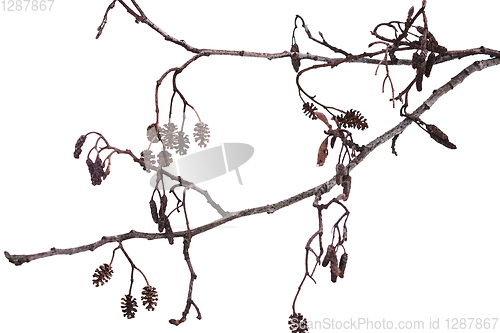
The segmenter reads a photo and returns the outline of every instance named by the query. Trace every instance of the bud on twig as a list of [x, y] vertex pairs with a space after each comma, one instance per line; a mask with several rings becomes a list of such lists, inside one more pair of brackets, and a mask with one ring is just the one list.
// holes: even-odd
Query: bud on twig
[[411, 7], [408, 12], [407, 20], [411, 20], [412, 17], [414, 13], [414, 6], [411, 6]]
[[[291, 58], [293, 69], [294, 67], [295, 72], [298, 72], [300, 67], [300, 60], [297, 54], [293, 54]], [[296, 43], [292, 45], [290, 52], [299, 52], [299, 48], [297, 44]]]
[[452, 149], [456, 149], [457, 148], [454, 144], [450, 142], [447, 135], [443, 132], [436, 126], [432, 124], [425, 124], [427, 130], [430, 135], [434, 140], [448, 148]]

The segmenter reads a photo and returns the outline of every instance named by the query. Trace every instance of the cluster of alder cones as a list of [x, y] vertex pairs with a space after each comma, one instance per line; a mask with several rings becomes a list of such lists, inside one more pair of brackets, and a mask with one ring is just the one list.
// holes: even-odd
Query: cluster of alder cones
[[[108, 282], [112, 278], [113, 271], [110, 265], [106, 263], [104, 263], [97, 268], [94, 273], [92, 283], [97, 287], [101, 286]], [[155, 287], [151, 287], [149, 284], [143, 288], [142, 293], [141, 299], [144, 305], [148, 311], [154, 311], [157, 304], [158, 298], [158, 294]], [[124, 317], [127, 317], [127, 319], [135, 318], [135, 314], [137, 311], [137, 307], [138, 307], [136, 298], [129, 293], [122, 298], [121, 306]]]

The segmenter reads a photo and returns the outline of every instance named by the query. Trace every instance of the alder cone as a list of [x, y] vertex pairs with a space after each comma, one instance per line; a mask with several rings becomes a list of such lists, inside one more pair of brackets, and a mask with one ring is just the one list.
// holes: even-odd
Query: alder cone
[[304, 333], [308, 332], [308, 328], [307, 319], [303, 317], [304, 316], [300, 313], [293, 313], [293, 314], [289, 316], [288, 324], [290, 329], [291, 333]]
[[125, 317], [127, 317], [127, 319], [131, 319], [135, 317], [135, 312], [137, 312], [137, 303], [136, 298], [129, 294], [130, 295], [124, 295], [126, 296], [120, 300], [122, 300], [121, 305], [122, 310], [124, 318]]
[[144, 170], [148, 172], [149, 173], [151, 172], [151, 168], [156, 164], [156, 161], [155, 156], [152, 151], [148, 149], [141, 152], [141, 156], [144, 162]]
[[113, 272], [112, 268], [106, 263], [102, 264], [104, 265], [100, 265], [98, 269], [96, 269], [94, 274], [93, 275], [94, 279], [92, 281], [95, 286], [98, 287], [103, 285], [111, 279]]
[[303, 106], [304, 114], [310, 118], [314, 120], [317, 119], [316, 114], [315, 116], [315, 111], [317, 111], [317, 108], [313, 105], [315, 104], [307, 102], [303, 104]]
[[160, 134], [164, 143], [168, 149], [173, 149], [176, 143], [177, 131], [177, 125], [171, 122], [167, 123], [169, 124], [164, 124], [164, 125], [160, 130]]
[[158, 160], [158, 163], [160, 167], [166, 167], [170, 165], [173, 161], [172, 156], [172, 154], [165, 150], [160, 151], [157, 156]]
[[206, 147], [208, 142], [209, 142], [210, 132], [209, 128], [207, 124], [202, 122], [200, 122], [195, 125], [194, 134], [195, 142], [199, 141], [198, 145], [203, 148]]
[[189, 148], [189, 143], [190, 143], [188, 135], [183, 132], [184, 131], [179, 131], [176, 137], [175, 138], [174, 147], [176, 151], [177, 154], [182, 155], [186, 155]]
[[369, 127], [367, 123], [367, 121], [361, 113], [360, 111], [355, 110], [351, 109], [344, 114], [340, 116], [336, 116], [340, 124], [343, 128], [354, 128], [358, 129], [363, 130], [367, 129]]
[[143, 301], [143, 305], [145, 306], [148, 311], [153, 311], [155, 310], [155, 306], [157, 306], [158, 296], [158, 294], [155, 287], [149, 286], [147, 286], [143, 288], [141, 299]]
[[147, 128], [147, 138], [149, 142], [157, 143], [159, 140], [157, 133], [157, 128], [158, 128], [156, 123], [151, 123]]

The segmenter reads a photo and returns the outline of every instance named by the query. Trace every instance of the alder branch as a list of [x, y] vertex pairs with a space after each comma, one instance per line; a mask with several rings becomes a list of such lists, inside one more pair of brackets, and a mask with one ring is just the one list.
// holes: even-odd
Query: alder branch
[[[327, 194], [336, 183], [334, 178], [316, 187], [274, 204], [242, 210], [237, 212], [226, 212], [216, 203], [212, 199], [207, 192], [193, 184], [177, 177], [180, 182], [179, 186], [188, 186], [196, 190], [207, 198], [207, 202], [218, 211], [222, 218], [197, 228], [191, 230], [191, 236], [197, 235], [240, 217], [258, 214], [265, 212], [270, 213], [295, 203], [316, 194], [320, 191]], [[120, 242], [133, 238], [144, 238], [148, 240], [166, 238], [166, 234], [144, 233], [132, 230], [128, 233], [116, 236], [104, 237], [99, 241], [86, 245], [73, 248], [63, 249], [52, 248], [48, 251], [30, 255], [10, 255], [6, 250], [5, 256], [11, 262], [17, 265], [37, 259], [60, 254], [73, 254], [88, 251], [92, 251], [105, 244], [112, 242]], [[270, 59], [289, 57], [295, 52], [269, 53], [261, 53], [257, 52], [198, 49], [191, 46], [184, 41], [180, 41], [167, 34], [148, 19], [138, 5], [132, 1], [141, 14], [137, 14], [120, 0], [118, 1], [139, 21], [148, 25], [163, 36], [167, 40], [182, 46], [187, 50], [199, 54], [180, 67], [176, 68], [177, 74], [181, 71], [190, 63], [200, 56], [217, 55], [235, 55], [249, 57], [263, 57]], [[410, 115], [418, 117], [431, 107], [441, 96], [463, 81], [466, 77], [475, 72], [500, 63], [499, 57], [475, 63], [466, 68], [462, 72], [440, 88], [434, 91], [432, 95]], [[407, 118], [395, 127], [372, 141], [361, 149], [361, 153], [349, 163], [347, 168], [350, 172], [372, 151], [386, 141], [401, 134], [413, 120]], [[324, 61], [328, 64], [310, 67], [317, 68], [334, 64], [334, 66], [343, 62], [360, 62], [380, 65], [380, 60], [367, 58], [363, 55], [353, 56], [346, 54], [347, 58], [334, 59], [307, 54], [299, 54], [300, 59], [309, 59], [317, 61]], [[442, 62], [471, 55], [482, 54], [487, 54], [491, 56], [499, 56], [500, 52], [481, 47], [476, 49], [460, 51], [450, 51], [437, 62]], [[128, 154], [143, 167], [144, 163], [128, 150], [123, 151], [108, 145], [104, 148], [111, 148], [115, 152]], [[99, 37], [106, 23], [109, 10], [114, 7], [115, 1], [113, 1], [106, 11], [103, 22], [99, 28]], [[406, 60], [398, 60], [389, 64], [400, 64], [409, 65], [412, 61]], [[174, 237], [187, 237], [187, 231], [174, 232]], [[175, 180], [175, 177], [161, 169], [161, 173]], [[365, 55], [372, 57], [375, 53]], [[304, 21], [302, 26], [306, 27]]]
[[[190, 230], [192, 237], [224, 224], [235, 219], [247, 216], [254, 215], [266, 212], [270, 214], [278, 210], [296, 203], [302, 200], [312, 196], [319, 192], [324, 193], [328, 193], [336, 184], [335, 177], [315, 187], [286, 199], [280, 201], [273, 204], [246, 209], [234, 212], [226, 212], [217, 204], [212, 200], [207, 191], [203, 190], [192, 183], [182, 180], [183, 183], [199, 192], [207, 198], [207, 200], [223, 217], [212, 222]], [[58, 255], [70, 255], [82, 252], [92, 251], [108, 243], [118, 242], [122, 242], [129, 239], [140, 238], [151, 240], [158, 239], [164, 239], [168, 235], [161, 233], [145, 233], [133, 230], [124, 234], [113, 236], [105, 236], [100, 240], [90, 244], [72, 248], [62, 249], [51, 248], [49, 251], [27, 255], [12, 255], [5, 251], [4, 255], [10, 262], [16, 265], [20, 265], [38, 259]], [[419, 106], [411, 115], [417, 117], [421, 116], [425, 111], [429, 110], [436, 101], [445, 94], [461, 83], [471, 74], [489, 67], [500, 64], [500, 57], [486, 60], [477, 61], [466, 68], [448, 82], [432, 93], [430, 97]], [[348, 164], [347, 168], [350, 172], [366, 158], [371, 152], [384, 143], [394, 137], [399, 135], [411, 124], [412, 120], [406, 118], [397, 125], [372, 141], [366, 145], [362, 147], [361, 152]], [[187, 237], [187, 230], [174, 232], [174, 237]], [[173, 179], [179, 178], [161, 170], [162, 174], [167, 175]]]
[[[342, 60], [354, 63], [365, 63], [378, 65], [380, 60], [362, 57], [346, 60], [346, 58], [333, 58], [310, 54], [311, 53], [300, 53], [289, 51], [285, 51], [277, 53], [267, 53], [263, 52], [227, 50], [200, 48], [192, 46], [183, 40], [180, 40], [170, 35], [154, 23], [150, 21], [142, 10], [135, 1], [132, 1], [140, 14], [134, 12], [131, 8], [126, 5], [122, 0], [114, 0], [107, 10], [104, 16], [103, 23], [98, 29], [99, 33], [96, 39], [100, 36], [107, 20], [107, 16], [109, 11], [114, 5], [116, 1], [123, 5], [127, 12], [133, 16], [137, 23], [144, 23], [161, 35], [166, 40], [182, 47], [186, 50], [193, 53], [202, 53], [206, 56], [215, 55], [226, 55], [244, 57], [265, 58], [269, 60], [291, 57], [296, 53], [300, 61], [304, 59], [329, 63], [333, 63]], [[485, 54], [496, 57], [500, 57], [500, 52], [482, 46], [476, 49], [466, 50], [448, 51], [447, 55], [440, 58], [436, 63], [444, 62], [455, 59], [460, 59], [467, 56], [481, 54]], [[311, 36], [312, 39], [321, 44], [326, 46], [336, 52], [344, 54], [346, 57], [352, 54], [330, 45], [323, 38], [323, 43]], [[395, 59], [388, 62], [388, 65], [411, 65], [411, 60], [403, 59]], [[311, 34], [302, 18], [301, 19], [307, 34]], [[418, 15], [418, 12], [411, 22], [413, 23]], [[384, 53], [384, 50], [379, 53]]]
[[[136, 266], [123, 248], [122, 242], [131, 238], [156, 239], [167, 239], [171, 245], [176, 237], [183, 238], [183, 254], [190, 273], [190, 280], [185, 308], [180, 319], [170, 319], [170, 324], [179, 325], [185, 321], [192, 305], [197, 312], [197, 318], [201, 320], [201, 312], [192, 299], [193, 287], [196, 276], [189, 254], [189, 248], [193, 237], [238, 218], [263, 213], [271, 213], [315, 195], [313, 206], [318, 209], [319, 227], [306, 243], [305, 272], [292, 304], [293, 315], [289, 317], [302, 320], [302, 316], [295, 311], [295, 304], [307, 276], [315, 283], [313, 276], [323, 254], [323, 225], [322, 210], [328, 208], [334, 202], [343, 207], [345, 211], [334, 225], [332, 239], [321, 266], [325, 267], [330, 263], [331, 281], [336, 282], [338, 277], [343, 278], [347, 260], [347, 252], [343, 245], [347, 238], [347, 220], [350, 213], [346, 206], [339, 201], [348, 199], [351, 186], [350, 172], [366, 158], [372, 151], [392, 138], [392, 152], [396, 154], [395, 145], [397, 137], [413, 122], [429, 134], [433, 139], [449, 148], [457, 148], [437, 126], [425, 123], [419, 117], [426, 111], [443, 95], [465, 80], [470, 74], [500, 63], [500, 52], [482, 47], [468, 50], [450, 51], [440, 45], [428, 29], [427, 18], [425, 11], [426, 0], [422, 1], [422, 8], [413, 16], [413, 7], [409, 10], [406, 22], [394, 21], [378, 24], [371, 33], [379, 40], [368, 45], [385, 45], [382, 50], [354, 55], [329, 44], [320, 31], [321, 41], [313, 36], [302, 17], [296, 15], [291, 50], [278, 53], [273, 53], [197, 48], [168, 34], [150, 20], [135, 0], [131, 0], [133, 6], [126, 5], [123, 0], [113, 0], [106, 10], [96, 38], [100, 37], [108, 20], [108, 14], [118, 1], [134, 19], [136, 23], [144, 23], [161, 35], [167, 41], [180, 46], [194, 55], [181, 66], [169, 68], [157, 81], [155, 90], [156, 122], [148, 127], [149, 148], [141, 153], [141, 158], [137, 158], [130, 150], [121, 150], [110, 145], [100, 133], [91, 132], [79, 138], [75, 147], [74, 157], [79, 158], [82, 146], [89, 134], [94, 133], [99, 136], [86, 158], [93, 185], [98, 185], [109, 175], [110, 159], [113, 154], [128, 154], [148, 172], [156, 171], [157, 179], [150, 203], [152, 217], [161, 233], [144, 233], [133, 230], [124, 234], [102, 238], [94, 243], [73, 248], [62, 249], [52, 248], [48, 251], [29, 255], [11, 255], [5, 250], [6, 259], [16, 265], [55, 255], [72, 254], [94, 250], [108, 243], [118, 242], [118, 247], [113, 250], [113, 256], [110, 263], [101, 265], [96, 271], [93, 282], [97, 286], [109, 280], [112, 274], [111, 265], [116, 250], [120, 248], [132, 266], [129, 292], [122, 300], [122, 310], [128, 318], [133, 318], [137, 304], [132, 295], [133, 273], [136, 268], [148, 283], [143, 292], [143, 304], [148, 303], [148, 311], [156, 305], [157, 293], [149, 284], [144, 273]], [[323, 165], [328, 153], [328, 140], [332, 150], [338, 137], [342, 141], [335, 177], [315, 187], [273, 204], [240, 210], [235, 212], [227, 212], [211, 198], [208, 192], [178, 176], [174, 176], [162, 169], [172, 163], [171, 154], [165, 150], [175, 148], [180, 155], [185, 154], [190, 142], [184, 132], [187, 106], [195, 112], [199, 122], [195, 127], [195, 141], [200, 141], [199, 146], [206, 146], [210, 132], [207, 124], [202, 122], [199, 114], [177, 87], [177, 76], [191, 64], [200, 58], [212, 55], [226, 55], [244, 57], [264, 58], [271, 60], [290, 57], [296, 74], [296, 82], [306, 115], [323, 121], [329, 129], [318, 153], [318, 165]], [[382, 93], [387, 79], [391, 87], [393, 106], [396, 100], [403, 102], [400, 114], [406, 118], [390, 130], [361, 147], [353, 141], [351, 132], [339, 127], [367, 128], [368, 124], [358, 110], [344, 111], [318, 102], [315, 95], [307, 93], [300, 85], [299, 79], [302, 74], [311, 70], [335, 66], [350, 62], [376, 64], [378, 69], [383, 63], [387, 72], [382, 84]], [[475, 62], [432, 93], [430, 97], [412, 113], [407, 113], [408, 95], [414, 83], [418, 92], [422, 90], [423, 76], [429, 77], [433, 65], [477, 54], [484, 54], [495, 58]], [[221, 218], [196, 228], [190, 228], [186, 206], [186, 193], [188, 189], [193, 189], [204, 196], [209, 204], [220, 214]], [[299, 18], [309, 39], [345, 56], [345, 58], [331, 58], [301, 53], [295, 39], [295, 34]], [[160, 85], [169, 73], [172, 73], [172, 94], [170, 103], [169, 124], [160, 131], [159, 121], [160, 113], [158, 98]], [[416, 76], [396, 98], [388, 65], [411, 65], [416, 71]], [[179, 96], [183, 104], [183, 121], [179, 132], [171, 120], [174, 96]], [[163, 175], [179, 182], [168, 190], [177, 198], [177, 205], [166, 216], [167, 198]], [[180, 212], [180, 207], [184, 211], [186, 230], [173, 232], [168, 218], [175, 211]], [[343, 192], [327, 204], [319, 204], [322, 195], [331, 191], [337, 185], [341, 185]], [[305, 101], [302, 94], [332, 114], [337, 127], [333, 128], [324, 114], [316, 112], [317, 108]], [[391, 27], [396, 35], [393, 39], [382, 36], [377, 32], [378, 27]], [[395, 52], [416, 50], [411, 61], [398, 59]], [[158, 156], [158, 167], [151, 148], [151, 144], [159, 142], [163, 145], [163, 150]], [[305, 59], [324, 63], [311, 66], [299, 71], [300, 61]], [[184, 187], [182, 201], [174, 191], [176, 187]], [[412, 25], [421, 14], [425, 27]], [[314, 268], [309, 269], [309, 252], [315, 257]], [[160, 208], [158, 212], [154, 197], [157, 192], [160, 197]], [[310, 245], [317, 239], [319, 243], [319, 253]], [[344, 252], [339, 263], [336, 255], [340, 247]], [[105, 150], [109, 153], [103, 161], [99, 155]], [[340, 111], [344, 115], [336, 116], [329, 109]], [[97, 154], [94, 162], [90, 158], [92, 150]], [[97, 146], [100, 140], [104, 140], [104, 147]], [[173, 132], [177, 132], [176, 139], [172, 140]], [[375, 59], [378, 55], [383, 55], [383, 59]], [[343, 230], [338, 226], [343, 220]], [[348, 156], [347, 167], [343, 164]], [[416, 29], [416, 34], [409, 29]], [[337, 234], [339, 239], [334, 243]]]
[[[129, 239], [133, 239], [137, 238], [151, 240], [168, 238], [165, 233], [145, 233], [132, 230], [128, 233], [112, 236], [103, 236], [100, 240], [90, 244], [72, 248], [62, 249], [52, 248], [48, 251], [29, 255], [12, 255], [8, 252], [4, 251], [5, 256], [12, 264], [19, 265], [38, 259], [58, 255], [71, 255], [82, 252], [92, 251], [108, 243], [121, 242]], [[298, 202], [319, 192], [326, 193], [330, 191], [336, 184], [334, 177], [327, 182], [291, 197], [273, 204], [246, 209], [235, 212], [226, 212], [226, 216], [207, 224], [190, 230], [192, 237], [224, 224], [235, 219], [246, 216], [254, 215], [266, 212], [270, 214], [278, 210]], [[178, 231], [173, 233], [173, 237], [180, 237], [184, 238], [188, 236], [188, 230]]]
[[[426, 100], [413, 112], [409, 115], [416, 117], [420, 117], [423, 113], [431, 108], [438, 99], [461, 83], [470, 75], [475, 72], [480, 71], [486, 68], [500, 64], [500, 57], [486, 60], [477, 61], [467, 67], [449, 81], [439, 88], [433, 91], [430, 97]], [[363, 147], [361, 153], [349, 163], [347, 167], [350, 172], [353, 169], [371, 153], [375, 149], [382, 144], [396, 136], [399, 136], [413, 121], [407, 118], [391, 129], [375, 139]]]

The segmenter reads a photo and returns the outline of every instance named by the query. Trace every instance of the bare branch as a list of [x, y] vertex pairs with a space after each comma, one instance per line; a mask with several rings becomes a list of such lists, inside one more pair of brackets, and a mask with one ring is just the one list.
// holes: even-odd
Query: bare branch
[[[82, 252], [92, 251], [108, 243], [118, 242], [122, 242], [129, 239], [140, 238], [149, 240], [162, 239], [168, 238], [166, 233], [147, 233], [131, 230], [130, 232], [114, 236], [105, 236], [100, 240], [90, 244], [72, 248], [62, 249], [51, 248], [49, 251], [27, 255], [12, 255], [5, 251], [4, 255], [10, 262], [16, 265], [20, 265], [38, 259], [58, 255], [70, 255]], [[318, 192], [325, 193], [329, 192], [336, 184], [334, 178], [318, 186], [289, 198], [278, 202], [274, 204], [252, 208], [230, 213], [226, 212], [226, 216], [205, 225], [191, 229], [191, 235], [194, 236], [241, 217], [264, 213], [272, 213], [280, 209], [300, 201], [313, 195]], [[174, 237], [185, 237], [188, 235], [187, 231], [178, 231], [173, 234]]]
[[[434, 90], [430, 97], [419, 106], [415, 111], [411, 113], [412, 116], [417, 117], [421, 116], [424, 112], [430, 109], [437, 100], [449, 91], [461, 83], [470, 75], [475, 72], [480, 71], [486, 68], [500, 64], [500, 57], [491, 59], [475, 62], [463, 70], [449, 81], [445, 84], [436, 90]], [[397, 135], [401, 134], [412, 122], [410, 119], [406, 119], [385, 133], [370, 142], [369, 144], [365, 145], [360, 154], [350, 162], [347, 168], [351, 171], [353, 169], [372, 151], [379, 146]]]
[[[241, 210], [236, 212], [225, 212], [211, 199], [207, 192], [203, 190], [191, 183], [187, 182], [186, 183], [203, 195], [216, 207], [223, 217], [205, 225], [190, 230], [192, 236], [205, 232], [235, 219], [246, 216], [254, 215], [266, 212], [271, 213], [312, 196], [319, 192], [326, 193], [330, 191], [336, 184], [335, 177], [328, 181], [315, 187], [291, 197], [278, 202], [274, 204]], [[3, 252], [7, 259], [13, 264], [18, 265], [37, 259], [48, 257], [55, 255], [70, 255], [87, 251], [93, 251], [97, 248], [108, 243], [119, 242], [134, 238], [142, 238], [150, 240], [167, 238], [166, 234], [137, 232], [132, 229], [129, 233], [113, 236], [105, 236], [100, 240], [90, 244], [72, 248], [64, 249], [57, 249], [53, 247], [50, 251], [27, 255], [10, 255], [7, 251]], [[476, 62], [466, 68], [441, 87], [433, 92], [431, 96], [419, 107], [410, 115], [418, 117], [431, 108], [431, 107], [439, 98], [462, 82], [470, 75], [475, 72], [480, 71], [486, 68], [500, 64], [500, 58], [495, 58]], [[350, 172], [358, 165], [375, 149], [382, 144], [403, 132], [412, 122], [410, 119], [405, 119], [393, 128], [364, 146], [360, 154], [356, 157], [348, 164], [347, 168]], [[174, 237], [187, 237], [187, 231], [174, 232]]]
[[[346, 246], [347, 236], [347, 222], [350, 212], [342, 202], [348, 200], [351, 189], [351, 177], [349, 173], [374, 150], [388, 140], [392, 139], [392, 152], [397, 155], [395, 147], [397, 138], [413, 121], [437, 142], [449, 148], [457, 148], [437, 126], [425, 123], [419, 117], [442, 96], [459, 84], [472, 73], [500, 63], [500, 52], [483, 47], [467, 50], [449, 51], [439, 43], [429, 30], [425, 9], [426, 0], [415, 14], [412, 6], [405, 21], [393, 21], [378, 24], [370, 33], [378, 39], [368, 46], [383, 45], [383, 49], [354, 55], [328, 43], [321, 31], [318, 38], [313, 36], [301, 16], [295, 16], [291, 50], [275, 53], [197, 48], [168, 34], [150, 20], [135, 0], [131, 0], [132, 5], [127, 5], [124, 0], [112, 0], [106, 10], [96, 37], [100, 36], [106, 26], [109, 12], [119, 2], [137, 23], [144, 23], [159, 34], [168, 42], [178, 45], [191, 54], [189, 59], [181, 65], [167, 69], [156, 82], [155, 92], [156, 122], [147, 127], [148, 148], [142, 152], [139, 159], [129, 150], [123, 150], [113, 147], [100, 133], [92, 132], [80, 136], [75, 146], [74, 157], [79, 158], [88, 134], [95, 134], [99, 136], [87, 154], [87, 164], [93, 185], [99, 185], [110, 173], [111, 155], [116, 154], [127, 154], [147, 172], [156, 171], [156, 184], [149, 203], [153, 221], [158, 225], [159, 233], [147, 233], [135, 231], [113, 236], [105, 236], [93, 243], [72, 248], [60, 249], [52, 247], [49, 251], [25, 255], [12, 255], [5, 250], [4, 255], [12, 263], [18, 266], [37, 259], [64, 254], [69, 255], [94, 250], [108, 243], [118, 243], [109, 264], [104, 264], [95, 270], [93, 282], [96, 287], [107, 282], [113, 274], [112, 265], [116, 250], [120, 249], [131, 265], [130, 284], [129, 291], [122, 300], [122, 311], [127, 318], [134, 318], [137, 305], [136, 299], [132, 295], [135, 269], [141, 273], [147, 285], [144, 289], [142, 298], [148, 310], [153, 310], [158, 298], [155, 288], [150, 286], [145, 274], [136, 266], [121, 244], [128, 239], [141, 238], [149, 240], [166, 239], [173, 245], [175, 237], [183, 238], [183, 256], [190, 273], [186, 303], [180, 319], [169, 319], [171, 324], [178, 325], [185, 322], [192, 305], [197, 313], [197, 318], [201, 320], [201, 312], [193, 300], [193, 284], [197, 277], [190, 257], [189, 250], [193, 237], [241, 217], [265, 213], [271, 213], [310, 197], [314, 196], [313, 206], [318, 212], [318, 227], [306, 242], [305, 271], [292, 304], [293, 315], [289, 319], [298, 319], [302, 324], [307, 322], [295, 309], [298, 296], [308, 276], [315, 284], [313, 276], [318, 267], [330, 265], [331, 282], [336, 282], [338, 277], [343, 278], [347, 260]], [[208, 125], [202, 122], [200, 115], [179, 88], [177, 78], [186, 68], [200, 58], [212, 55], [225, 55], [269, 59], [290, 58], [296, 74], [296, 82], [306, 115], [313, 119], [320, 119], [329, 128], [318, 152], [318, 165], [322, 166], [328, 154], [328, 146], [333, 150], [337, 137], [341, 143], [335, 176], [322, 184], [273, 204], [245, 209], [234, 212], [227, 212], [205, 191], [193, 183], [171, 174], [163, 169], [173, 162], [172, 155], [166, 149], [175, 149], [177, 154], [184, 155], [191, 144], [185, 129], [187, 108], [191, 108], [198, 120], [194, 130], [195, 142], [200, 141], [199, 146], [206, 147], [210, 131]], [[368, 128], [368, 122], [360, 112], [353, 109], [346, 111], [320, 103], [314, 94], [305, 91], [298, 81], [302, 74], [310, 71], [354, 62], [378, 65], [374, 73], [384, 63], [386, 74], [382, 83], [382, 94], [388, 79], [391, 88], [393, 108], [397, 99], [403, 103], [399, 114], [406, 118], [390, 130], [361, 147], [354, 142], [352, 133], [340, 127], [363, 129]], [[421, 91], [424, 77], [429, 77], [433, 65], [477, 54], [489, 55], [492, 59], [477, 61], [466, 68], [444, 85], [433, 92], [429, 98], [412, 113], [407, 113], [409, 94], [415, 84], [417, 91]], [[191, 188], [204, 196], [209, 204], [220, 214], [220, 218], [192, 230], [189, 222], [186, 204], [186, 193]], [[342, 54], [345, 58], [331, 58], [300, 52], [295, 36], [299, 19], [308, 38], [334, 52]], [[409, 83], [396, 97], [389, 69], [390, 65], [411, 65], [416, 74], [408, 79]], [[323, 240], [324, 218], [321, 212], [335, 202], [345, 210], [333, 223], [331, 243], [324, 252]], [[159, 90], [163, 81], [171, 73], [172, 90], [168, 122], [160, 129]], [[183, 208], [186, 230], [172, 232], [169, 217], [175, 212], [180, 213]], [[176, 96], [182, 101], [182, 124], [179, 131], [171, 120]], [[338, 184], [343, 189], [325, 204], [320, 203], [322, 195], [331, 191]], [[305, 101], [306, 97], [332, 114], [334, 123], [330, 123], [325, 114], [318, 112], [316, 106]], [[168, 190], [177, 200], [176, 206], [166, 215]], [[412, 60], [401, 60], [396, 57], [397, 52], [414, 50]], [[155, 157], [151, 146], [159, 141], [164, 149]], [[312, 60], [316, 64], [300, 70], [300, 60]], [[164, 175], [179, 183], [168, 189], [164, 180]], [[378, 31], [388, 28], [393, 37], [382, 36]], [[182, 200], [174, 190], [178, 187], [183, 187]], [[159, 212], [154, 197], [156, 193], [160, 196], [160, 207]], [[413, 25], [420, 16], [424, 27]], [[339, 249], [344, 250], [339, 263], [337, 255]], [[309, 265], [309, 254], [314, 257], [314, 265]], [[333, 110], [339, 111], [342, 115], [334, 114]], [[317, 241], [319, 249], [312, 243]]]

